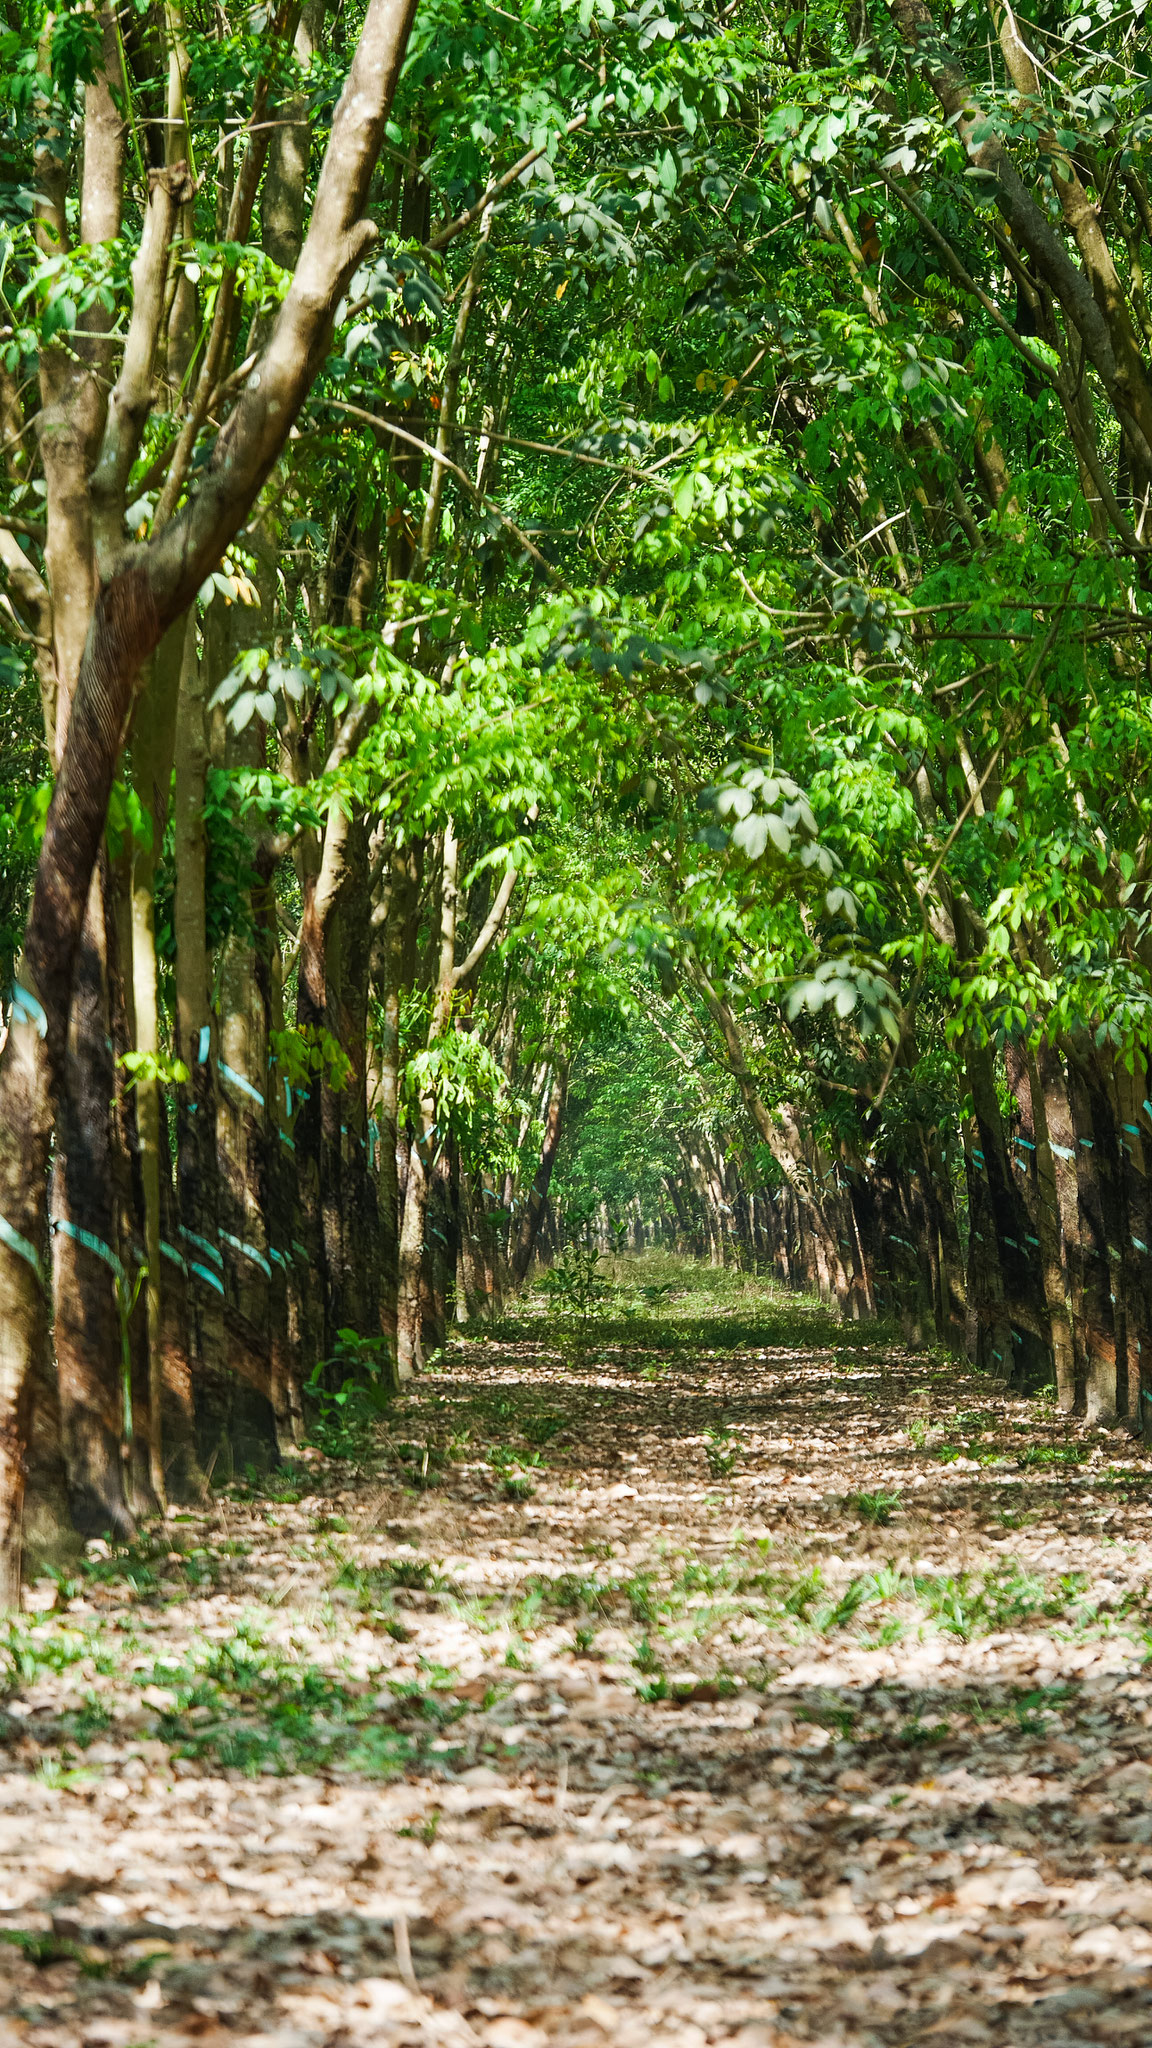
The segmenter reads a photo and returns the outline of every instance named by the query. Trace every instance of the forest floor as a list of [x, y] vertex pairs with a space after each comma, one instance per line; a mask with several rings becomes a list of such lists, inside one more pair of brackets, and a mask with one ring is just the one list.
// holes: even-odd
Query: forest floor
[[41, 1580], [0, 1642], [0, 2041], [48, 2048], [273, 2042], [283, 2047], [664, 2048], [996, 2044], [1152, 2042], [1152, 1468], [1126, 1436], [1059, 1419], [1043, 1396], [1026, 1399], [752, 1281], [652, 1260], [623, 1262], [600, 1318], [582, 1327], [543, 1312], [461, 1340], [376, 1426], [333, 1408], [318, 1450], [150, 1530], [131, 1551], [92, 1545], [72, 1576]]

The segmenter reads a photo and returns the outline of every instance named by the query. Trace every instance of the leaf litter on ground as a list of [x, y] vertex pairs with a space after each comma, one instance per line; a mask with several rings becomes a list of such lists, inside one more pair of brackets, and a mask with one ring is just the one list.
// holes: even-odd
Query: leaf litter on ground
[[305, 2048], [373, 2042], [643, 2048], [1032, 2044], [1152, 2040], [1151, 1470], [1129, 1437], [1071, 1421], [866, 1326], [846, 1326], [764, 1282], [650, 1258], [618, 1262], [593, 1315], [566, 1316], [545, 1299], [497, 1326], [468, 1332], [341, 1458], [308, 1449], [281, 1468], [40, 1581], [0, 1639], [0, 2037], [42, 2048], [270, 2042]]

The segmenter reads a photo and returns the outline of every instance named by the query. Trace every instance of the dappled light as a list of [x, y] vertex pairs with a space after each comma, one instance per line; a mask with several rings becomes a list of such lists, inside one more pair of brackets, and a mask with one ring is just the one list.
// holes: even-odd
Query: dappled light
[[597, 1318], [557, 1317], [538, 1292], [509, 1320], [463, 1335], [386, 1416], [121, 1547], [92, 1541], [74, 1574], [40, 1579], [6, 1638], [3, 1921], [9, 2021], [30, 2048], [248, 2038], [292, 2043], [631, 2044], [951, 2043], [1145, 2040], [1152, 1919], [1152, 1682], [1145, 1678], [1152, 1493], [1128, 1439], [1071, 1422], [933, 1354], [910, 1354], [751, 1277], [651, 1257], [609, 1261]]
[[247, 0], [6, 0], [0, 31], [0, 2048], [1057, 2048], [1152, 2040], [1152, 204], [1146, 4], [962, 8], [936, 0]]

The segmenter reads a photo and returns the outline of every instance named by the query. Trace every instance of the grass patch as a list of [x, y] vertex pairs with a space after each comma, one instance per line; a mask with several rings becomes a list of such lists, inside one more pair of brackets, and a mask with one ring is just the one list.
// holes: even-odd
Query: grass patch
[[1090, 1446], [1076, 1442], [1062, 1444], [1031, 1443], [1016, 1452], [1017, 1463], [1025, 1470], [1046, 1469], [1050, 1468], [1065, 1469], [1078, 1466], [1086, 1461], [1090, 1453]]
[[902, 1496], [899, 1491], [879, 1490], [873, 1493], [865, 1492], [848, 1495], [844, 1503], [846, 1509], [871, 1526], [886, 1526], [903, 1505]]
[[37, 1968], [45, 1968], [61, 1962], [76, 1962], [84, 1976], [96, 1979], [106, 1978], [110, 1973], [111, 1959], [96, 1950], [68, 1938], [60, 1937], [50, 1932], [4, 1927], [0, 1932], [0, 1941], [17, 1949]]
[[740, 1447], [729, 1424], [721, 1422], [710, 1427], [705, 1431], [705, 1454], [712, 1479], [723, 1480], [731, 1478], [735, 1470]]
[[173, 1705], [159, 1713], [159, 1734], [181, 1755], [258, 1775], [281, 1775], [337, 1768], [359, 1776], [390, 1779], [426, 1756], [429, 1743], [466, 1710], [445, 1693], [410, 1685], [388, 1687], [386, 1695], [372, 1694], [313, 1665], [295, 1661], [263, 1644], [253, 1632], [240, 1631], [192, 1666], [174, 1670], [161, 1663], [153, 1674], [154, 1681], [174, 1696]]
[[410, 1633], [397, 1614], [394, 1596], [397, 1590], [430, 1593], [451, 1601], [456, 1591], [455, 1584], [427, 1560], [414, 1557], [397, 1557], [377, 1565], [367, 1566], [352, 1560], [343, 1561], [332, 1588], [351, 1591], [356, 1609], [394, 1639], [402, 1642], [410, 1639]]
[[897, 1739], [901, 1746], [914, 1749], [938, 1746], [947, 1740], [952, 1732], [948, 1722], [926, 1723], [917, 1716], [905, 1724], [898, 1734]]
[[0, 1697], [11, 1696], [21, 1688], [48, 1674], [58, 1675], [90, 1659], [95, 1670], [102, 1675], [109, 1675], [118, 1669], [119, 1657], [99, 1637], [94, 1629], [69, 1626], [53, 1619], [31, 1626], [14, 1619], [0, 1627]]
[[543, 1448], [569, 1426], [571, 1420], [567, 1415], [550, 1411], [545, 1412], [528, 1418], [523, 1425], [521, 1433], [529, 1443], [539, 1448]]

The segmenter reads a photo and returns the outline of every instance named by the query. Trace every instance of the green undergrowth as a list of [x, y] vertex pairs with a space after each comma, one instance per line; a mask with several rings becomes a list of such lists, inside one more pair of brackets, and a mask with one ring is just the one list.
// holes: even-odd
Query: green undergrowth
[[66, 1569], [45, 1567], [41, 1578], [55, 1585], [57, 1607], [64, 1610], [70, 1600], [87, 1595], [94, 1589], [108, 1589], [127, 1602], [156, 1606], [183, 1601], [190, 1594], [214, 1589], [231, 1564], [248, 1556], [249, 1544], [213, 1534], [211, 1545], [198, 1539], [189, 1543], [180, 1529], [164, 1523], [153, 1527], [144, 1527], [132, 1541], [95, 1543]]
[[[557, 1268], [544, 1273], [534, 1294], [497, 1320], [469, 1325], [464, 1342], [537, 1347], [550, 1342], [580, 1365], [605, 1352], [624, 1369], [640, 1370], [651, 1354], [661, 1354], [672, 1366], [693, 1366], [709, 1356], [738, 1350], [829, 1351], [847, 1354], [900, 1342], [894, 1325], [846, 1323], [815, 1297], [791, 1293], [774, 1276], [698, 1264], [657, 1251], [636, 1257], [605, 1255], [595, 1262], [595, 1279], [580, 1287], [557, 1278]], [[589, 1256], [581, 1252], [578, 1264], [583, 1273]]]
[[[871, 1485], [825, 1494], [803, 1536], [784, 1518], [773, 1536], [731, 1531], [707, 1557], [692, 1554], [690, 1526], [659, 1539], [641, 1561], [592, 1528], [566, 1570], [553, 1575], [541, 1561], [510, 1589], [501, 1570], [455, 1574], [397, 1537], [397, 1555], [358, 1557], [345, 1471], [327, 1477], [321, 1462], [232, 1482], [227, 1536], [194, 1514], [143, 1530], [132, 1544], [100, 1545], [55, 1581], [56, 1611], [7, 1623], [0, 1637], [0, 1729], [5, 1739], [33, 1738], [41, 1780], [71, 1790], [86, 1770], [83, 1752], [100, 1735], [142, 1726], [198, 1766], [257, 1774], [346, 1773], [384, 1779], [454, 1759], [460, 1716], [504, 1694], [498, 1679], [482, 1702], [459, 1697], [453, 1674], [420, 1667], [419, 1684], [366, 1682], [264, 1639], [265, 1619], [175, 1660], [154, 1657], [166, 1609], [205, 1592], [260, 1597], [245, 1561], [272, 1536], [278, 1552], [324, 1572], [317, 1612], [334, 1656], [347, 1623], [416, 1645], [432, 1612], [486, 1637], [486, 1660], [526, 1674], [559, 1650], [594, 1657], [599, 1636], [616, 1636], [613, 1666], [642, 1700], [685, 1704], [770, 1682], [783, 1646], [838, 1639], [876, 1652], [928, 1635], [960, 1641], [1021, 1629], [1066, 1639], [1114, 1634], [1131, 1639], [1134, 1659], [1152, 1650], [1148, 1589], [1102, 1584], [1001, 1556], [990, 1570], [916, 1569], [891, 1523], [925, 1509], [905, 1473], [914, 1466], [1011, 1462], [1024, 1472], [1008, 1488], [982, 1476], [987, 1515], [1019, 1530], [1082, 1490], [1100, 1511], [1146, 1494], [1152, 1472], [1100, 1460], [1115, 1453], [1038, 1398], [1028, 1409], [930, 1353], [916, 1359], [911, 1407], [893, 1462], [842, 1466], [838, 1489], [869, 1476]], [[630, 1428], [650, 1401], [657, 1427], [665, 1386], [722, 1362], [729, 1369], [716, 1398], [697, 1384], [681, 1404], [694, 1452], [715, 1490], [704, 1501], [735, 1513], [756, 1440], [743, 1419], [727, 1344], [746, 1350], [751, 1381], [761, 1354], [808, 1369], [817, 1354], [824, 1383], [813, 1413], [823, 1431], [833, 1391], [836, 1419], [877, 1400], [895, 1427], [890, 1350], [877, 1326], [841, 1326], [822, 1307], [749, 1276], [647, 1260], [607, 1262], [608, 1312], [590, 1320], [582, 1350], [587, 1379], [567, 1371], [532, 1377], [542, 1357], [555, 1367], [554, 1309], [528, 1310], [513, 1323], [464, 1333], [442, 1374], [432, 1370], [347, 1439], [345, 1450], [389, 1488], [416, 1496], [463, 1483], [469, 1495], [514, 1508], [538, 1495], [543, 1516], [561, 1485], [584, 1485], [589, 1445], [596, 1468], [619, 1470], [611, 1404], [620, 1400]], [[62, 1680], [59, 1713], [4, 1714], [4, 1702], [50, 1677]], [[947, 1724], [925, 1711], [897, 1733], [902, 1747], [931, 1749], [948, 1738]], [[828, 1559], [844, 1519], [867, 1529], [867, 1557]], [[934, 1503], [963, 1478], [937, 1472]], [[636, 1370], [646, 1383], [620, 1386], [619, 1374]], [[95, 1612], [68, 1612], [77, 1595]]]
[[[763, 1306], [735, 1307], [721, 1317], [714, 1310], [658, 1315], [638, 1309], [629, 1314], [603, 1313], [589, 1324], [575, 1361], [581, 1365], [603, 1353], [626, 1369], [639, 1370], [655, 1354], [674, 1367], [695, 1368], [712, 1356], [747, 1350], [794, 1352], [831, 1350], [838, 1354], [861, 1352], [883, 1340], [898, 1343], [895, 1330], [841, 1323], [821, 1308], [794, 1307], [791, 1302], [768, 1297]], [[468, 1343], [548, 1348], [564, 1325], [551, 1311], [538, 1314], [527, 1313], [469, 1329], [463, 1340]]]
[[848, 1635], [867, 1649], [882, 1650], [907, 1639], [937, 1633], [963, 1642], [1007, 1631], [1037, 1629], [1068, 1638], [1117, 1633], [1131, 1635], [1136, 1656], [1152, 1653], [1152, 1613], [1145, 1590], [1129, 1593], [1105, 1609], [1094, 1602], [1083, 1574], [1040, 1575], [1011, 1559], [984, 1573], [913, 1572], [893, 1563], [829, 1585], [821, 1565], [755, 1564], [735, 1557], [717, 1565], [684, 1560], [671, 1578], [648, 1572], [615, 1577], [603, 1573], [532, 1579], [504, 1609], [505, 1621], [525, 1631], [550, 1613], [572, 1624], [577, 1648], [593, 1645], [597, 1628], [608, 1623], [640, 1631], [632, 1657], [638, 1695], [648, 1701], [695, 1696], [665, 1670], [693, 1645], [707, 1645], [710, 1661], [720, 1663], [718, 1683], [723, 1689], [725, 1648], [746, 1642], [748, 1628], [756, 1625], [769, 1655], [772, 1638], [797, 1641]]
[[[10, 1619], [0, 1627], [0, 1742], [30, 1732], [39, 1743], [63, 1745], [67, 1749], [82, 1749], [107, 1731], [112, 1718], [107, 1705], [96, 1690], [96, 1681], [118, 1675], [135, 1647], [135, 1637], [116, 1636], [94, 1624], [75, 1626], [53, 1616], [41, 1621]], [[27, 1689], [49, 1678], [65, 1679], [72, 1699], [66, 1710], [28, 1720], [8, 1712]]]
[[69, 1626], [53, 1618], [39, 1623], [15, 1619], [0, 1624], [0, 1698], [7, 1698], [46, 1676], [57, 1676], [81, 1666], [89, 1668], [93, 1674], [109, 1674], [118, 1667], [117, 1648], [95, 1627]]
[[169, 1699], [158, 1711], [158, 1733], [177, 1755], [256, 1775], [279, 1775], [339, 1769], [351, 1775], [388, 1779], [421, 1762], [435, 1740], [441, 1755], [450, 1755], [453, 1745], [443, 1739], [446, 1731], [465, 1709], [440, 1686], [360, 1684], [286, 1655], [263, 1642], [256, 1632], [242, 1630], [182, 1668], [165, 1659], [157, 1663], [150, 1679]]
[[29, 1686], [53, 1675], [73, 1681], [111, 1677], [141, 1695], [154, 1716], [152, 1730], [178, 1757], [253, 1774], [284, 1774], [332, 1771], [388, 1779], [426, 1759], [433, 1743], [443, 1759], [456, 1748], [447, 1732], [467, 1709], [450, 1691], [453, 1673], [435, 1670], [423, 1684], [353, 1681], [267, 1644], [253, 1627], [240, 1627], [229, 1637], [180, 1662], [168, 1656], [142, 1667], [137, 1638], [116, 1637], [96, 1627], [76, 1628], [53, 1616], [33, 1625], [10, 1621], [0, 1637], [0, 1740], [28, 1733], [48, 1752], [36, 1769], [44, 1782], [65, 1790], [84, 1780], [83, 1753], [96, 1738], [116, 1733], [117, 1721], [107, 1699], [88, 1686], [81, 1703], [59, 1713], [15, 1720], [4, 1708]]
[[947, 1745], [963, 1748], [973, 1735], [1000, 1730], [1032, 1740], [1048, 1739], [1052, 1720], [1076, 1705], [1076, 1688], [1064, 1682], [1037, 1685], [992, 1685], [979, 1690], [968, 1686], [948, 1694], [938, 1693], [929, 1705], [904, 1694], [902, 1703], [895, 1699], [881, 1711], [831, 1694], [795, 1706], [795, 1720], [825, 1729], [837, 1739], [857, 1746], [866, 1762], [869, 1749], [893, 1748], [899, 1751], [935, 1751]]
[[1094, 1602], [1083, 1574], [1042, 1575], [1009, 1558], [985, 1573], [915, 1572], [893, 1562], [831, 1584], [822, 1565], [775, 1558], [765, 1538], [716, 1562], [680, 1556], [634, 1571], [613, 1570], [611, 1558], [586, 1571], [528, 1575], [514, 1591], [462, 1591], [434, 1567], [417, 1560], [370, 1568], [345, 1565], [340, 1582], [355, 1587], [359, 1605], [386, 1627], [393, 1618], [392, 1595], [397, 1584], [431, 1593], [447, 1612], [485, 1633], [504, 1630], [516, 1645], [550, 1624], [570, 1628], [576, 1650], [589, 1650], [604, 1624], [641, 1632], [632, 1664], [657, 1676], [677, 1646], [743, 1641], [749, 1627], [795, 1640], [847, 1633], [876, 1650], [926, 1630], [966, 1641], [982, 1635], [1043, 1625], [1069, 1635], [1122, 1630], [1152, 1640], [1152, 1610], [1145, 1589], [1129, 1592], [1105, 1607]]
[[98, 1982], [111, 1981], [132, 1987], [142, 1985], [157, 1966], [158, 1954], [166, 1954], [166, 1944], [157, 1941], [157, 1947], [141, 1955], [122, 1956], [108, 1953], [94, 1944], [86, 1943], [51, 1932], [16, 1928], [0, 1928], [0, 1942], [20, 1951], [24, 1957], [39, 1969], [60, 1963], [78, 1964], [81, 1976]]

